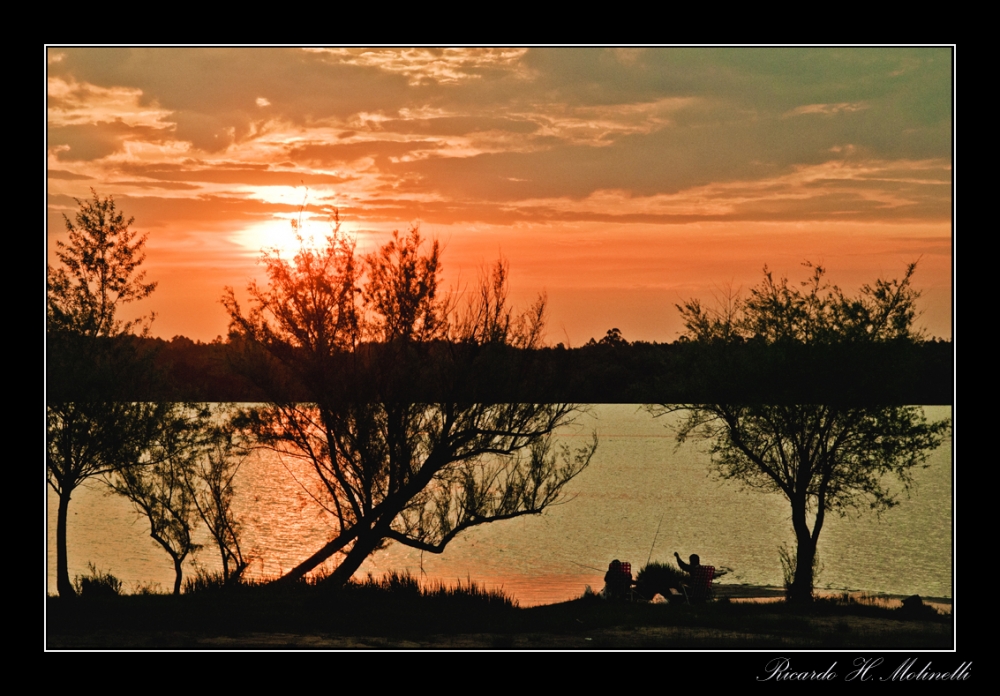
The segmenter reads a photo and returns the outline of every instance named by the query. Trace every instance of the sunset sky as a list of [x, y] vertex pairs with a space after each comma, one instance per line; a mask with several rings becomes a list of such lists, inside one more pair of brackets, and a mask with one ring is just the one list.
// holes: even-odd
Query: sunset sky
[[256, 262], [262, 247], [289, 245], [291, 221], [304, 203], [308, 228], [324, 232], [333, 207], [363, 253], [412, 224], [442, 243], [445, 286], [460, 289], [474, 283], [480, 268], [502, 254], [509, 260], [514, 299], [521, 303], [548, 292], [548, 342], [578, 346], [616, 326], [627, 340], [674, 341], [682, 330], [675, 304], [757, 284], [764, 266], [795, 279], [804, 278], [803, 260], [827, 266], [830, 279], [851, 293], [876, 278], [901, 275], [907, 263], [919, 259], [915, 283], [922, 290], [920, 326], [931, 336], [951, 338], [953, 58], [952, 48], [332, 48], [47, 48], [47, 254], [54, 263], [55, 241], [66, 237], [63, 213], [73, 217], [77, 198], [111, 194], [138, 230], [149, 233], [145, 269], [159, 287], [139, 310], [156, 312], [153, 335], [210, 340], [228, 330], [220, 300], [225, 285], [242, 289], [263, 270]]

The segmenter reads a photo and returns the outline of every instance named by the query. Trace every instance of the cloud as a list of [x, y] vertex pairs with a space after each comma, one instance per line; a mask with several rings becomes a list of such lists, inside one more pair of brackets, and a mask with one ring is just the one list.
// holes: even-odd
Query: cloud
[[238, 49], [220, 48], [65, 48], [65, 59], [48, 67], [57, 78], [95, 85], [141, 90], [141, 103], [168, 110], [179, 136], [206, 152], [218, 152], [263, 130], [263, 118], [257, 99], [270, 101], [266, 116], [300, 124], [332, 117], [346, 118], [359, 110], [380, 111], [399, 104], [394, 96], [406, 90], [406, 78], [368, 67], [337, 63], [300, 50], [263, 48]]
[[117, 190], [142, 189], [155, 189], [185, 191], [198, 190], [200, 187], [196, 185], [178, 182], [153, 182], [133, 180], [111, 181], [109, 184]]
[[[944, 48], [564, 48], [420, 49], [171, 48], [61, 48], [48, 51], [48, 235], [54, 242], [90, 187], [113, 195], [141, 231], [152, 230], [150, 264], [176, 269], [175, 316], [187, 318], [197, 313], [216, 266], [228, 268], [227, 284], [257, 273], [248, 239], [297, 215], [304, 198], [306, 218], [323, 219], [328, 206], [338, 206], [347, 229], [372, 238], [413, 221], [449, 239], [449, 269], [469, 268], [501, 247], [536, 288], [713, 283], [751, 269], [755, 280], [763, 262], [795, 264], [803, 258], [849, 258], [870, 278], [870, 268], [925, 252], [937, 285], [947, 288], [952, 181], [952, 49]], [[591, 322], [590, 296], [574, 305]], [[223, 322], [204, 337], [226, 331]]]
[[418, 85], [428, 83], [452, 84], [472, 79], [479, 79], [491, 72], [515, 68], [528, 49], [518, 48], [438, 48], [416, 47], [408, 48], [364, 49], [356, 48], [307, 49], [311, 52], [334, 59], [337, 63], [378, 68], [383, 71], [407, 76], [409, 85]]
[[79, 174], [63, 170], [49, 169], [47, 173], [48, 178], [54, 179], [73, 180], [84, 180], [93, 179], [93, 177]]
[[[118, 208], [136, 219], [135, 229], [166, 227], [173, 227], [178, 223], [196, 223], [199, 230], [225, 230], [242, 229], [249, 223], [270, 219], [279, 214], [293, 214], [298, 212], [300, 206], [293, 204], [273, 203], [240, 196], [202, 194], [195, 196], [171, 197], [152, 195], [131, 195], [121, 194], [114, 196]], [[73, 197], [60, 194], [49, 194], [49, 211], [54, 211], [59, 221], [63, 212], [75, 211], [79, 208]]]
[[103, 158], [122, 149], [126, 141], [162, 143], [167, 139], [162, 130], [145, 126], [130, 126], [119, 118], [113, 121], [50, 127], [48, 131], [48, 146], [60, 161], [88, 161]]
[[848, 112], [859, 111], [870, 107], [865, 102], [858, 102], [856, 103], [820, 104], [810, 104], [797, 107], [786, 113], [786, 116], [791, 116], [811, 114], [819, 114], [830, 115], [842, 112]]
[[339, 185], [353, 180], [357, 177], [307, 172], [274, 170], [265, 165], [253, 166], [218, 166], [206, 168], [195, 168], [188, 166], [178, 166], [126, 164], [121, 167], [122, 171], [136, 175], [163, 181], [188, 182], [202, 182], [222, 184], [236, 184], [252, 186]]
[[[145, 171], [108, 167], [103, 175], [140, 175], [160, 181], [258, 186], [326, 185], [348, 188], [359, 209], [383, 195], [453, 203], [465, 211], [559, 199], [580, 202], [609, 189], [637, 199], [676, 195], [708, 186], [773, 181], [808, 168], [834, 163], [951, 160], [951, 54], [949, 49], [712, 48], [580, 49], [296, 49], [60, 48], [61, 60], [49, 63], [50, 143], [56, 161], [94, 162], [114, 153], [121, 162], [144, 165]], [[939, 209], [942, 198], [931, 190], [890, 185], [872, 177], [879, 196], [846, 196], [837, 205], [857, 200], [859, 217], [881, 208]], [[764, 199], [753, 210], [784, 216], [788, 208]], [[309, 166], [337, 171], [304, 173]], [[830, 188], [832, 183], [813, 182], [812, 188]]]
[[530, 119], [483, 116], [444, 116], [428, 118], [386, 119], [379, 123], [380, 129], [387, 132], [403, 134], [450, 135], [466, 135], [473, 133], [491, 131], [500, 131], [508, 133], [528, 134], [538, 132], [540, 125]]
[[418, 151], [434, 150], [442, 146], [440, 142], [426, 140], [414, 141], [375, 140], [364, 140], [346, 143], [319, 143], [297, 144], [288, 149], [287, 156], [293, 162], [318, 166], [335, 166], [353, 162], [365, 158], [371, 158], [379, 161], [385, 167], [391, 158], [400, 158]]

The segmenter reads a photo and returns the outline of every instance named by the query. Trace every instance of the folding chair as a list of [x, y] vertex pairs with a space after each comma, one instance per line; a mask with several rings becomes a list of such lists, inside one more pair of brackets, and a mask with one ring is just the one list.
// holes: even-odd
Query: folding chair
[[606, 579], [606, 591], [608, 598], [612, 599], [627, 600], [634, 601], [634, 592], [632, 588], [633, 582], [631, 572], [631, 564], [628, 562], [620, 562], [616, 564], [614, 562], [609, 569]]
[[699, 565], [692, 568], [690, 572], [690, 585], [682, 585], [686, 598], [689, 603], [703, 603], [712, 597], [712, 580], [715, 574], [715, 566], [703, 566]]

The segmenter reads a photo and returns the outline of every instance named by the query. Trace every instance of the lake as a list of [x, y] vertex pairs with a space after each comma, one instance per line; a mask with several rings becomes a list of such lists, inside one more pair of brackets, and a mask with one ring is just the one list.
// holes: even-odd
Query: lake
[[[673, 552], [699, 554], [704, 563], [733, 569], [723, 582], [781, 586], [780, 546], [793, 544], [789, 503], [781, 495], [742, 491], [738, 483], [715, 479], [705, 444], [691, 440], [678, 448], [672, 429], [680, 416], [654, 418], [637, 405], [594, 405], [558, 434], [563, 441], [584, 443], [596, 430], [600, 443], [590, 466], [567, 486], [565, 501], [542, 514], [472, 528], [454, 540], [441, 555], [427, 554], [394, 544], [372, 556], [359, 572], [407, 571], [427, 582], [474, 581], [490, 588], [501, 587], [526, 607], [580, 597], [587, 585], [600, 590], [608, 563], [615, 558], [632, 563], [634, 574], [648, 559], [673, 562]], [[843, 518], [829, 514], [819, 539], [820, 568], [816, 588], [952, 598], [953, 465], [950, 439], [930, 455], [927, 468], [914, 471], [915, 489], [880, 520], [871, 514]], [[285, 572], [326, 543], [333, 529], [275, 454], [261, 453], [249, 458], [237, 475], [237, 508], [245, 518], [245, 548], [258, 558], [249, 572], [270, 578]], [[173, 568], [169, 556], [149, 537], [147, 522], [135, 514], [126, 500], [106, 494], [104, 486], [92, 481], [75, 491], [69, 510], [68, 547], [70, 577], [86, 573], [88, 562], [122, 579], [129, 590], [152, 584], [167, 592], [173, 585]], [[57, 497], [49, 488], [47, 514], [48, 589], [55, 592], [55, 532]], [[200, 567], [216, 571], [219, 562], [208, 545], [186, 564], [188, 574]], [[951, 418], [951, 407], [924, 407], [928, 419]]]

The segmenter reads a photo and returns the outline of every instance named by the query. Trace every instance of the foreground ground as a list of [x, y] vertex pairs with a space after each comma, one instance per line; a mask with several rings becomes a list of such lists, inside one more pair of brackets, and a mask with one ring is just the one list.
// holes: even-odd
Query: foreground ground
[[772, 630], [729, 630], [714, 628], [650, 626], [606, 628], [563, 633], [542, 632], [437, 634], [424, 636], [348, 636], [326, 633], [250, 632], [222, 635], [173, 631], [100, 630], [81, 633], [49, 634], [48, 649], [156, 649], [173, 648], [206, 649], [502, 649], [526, 650], [547, 649], [769, 649], [785, 647], [803, 649], [857, 648], [950, 649], [953, 644], [950, 626], [931, 622], [900, 622], [892, 620], [876, 620], [853, 617], [831, 620], [803, 620], [798, 626], [783, 625], [780, 616], [761, 617], [774, 624]]
[[481, 598], [440, 598], [363, 595], [262, 594], [124, 597], [66, 602], [51, 597], [47, 604], [46, 649], [283, 649], [769, 649], [778, 648], [825, 649], [847, 648], [948, 649], [955, 647], [952, 617], [931, 606], [914, 613], [863, 598], [825, 599], [804, 610], [779, 602], [741, 601], [767, 594], [735, 590], [716, 602], [698, 606], [683, 604], [619, 604], [593, 598], [523, 609]]

